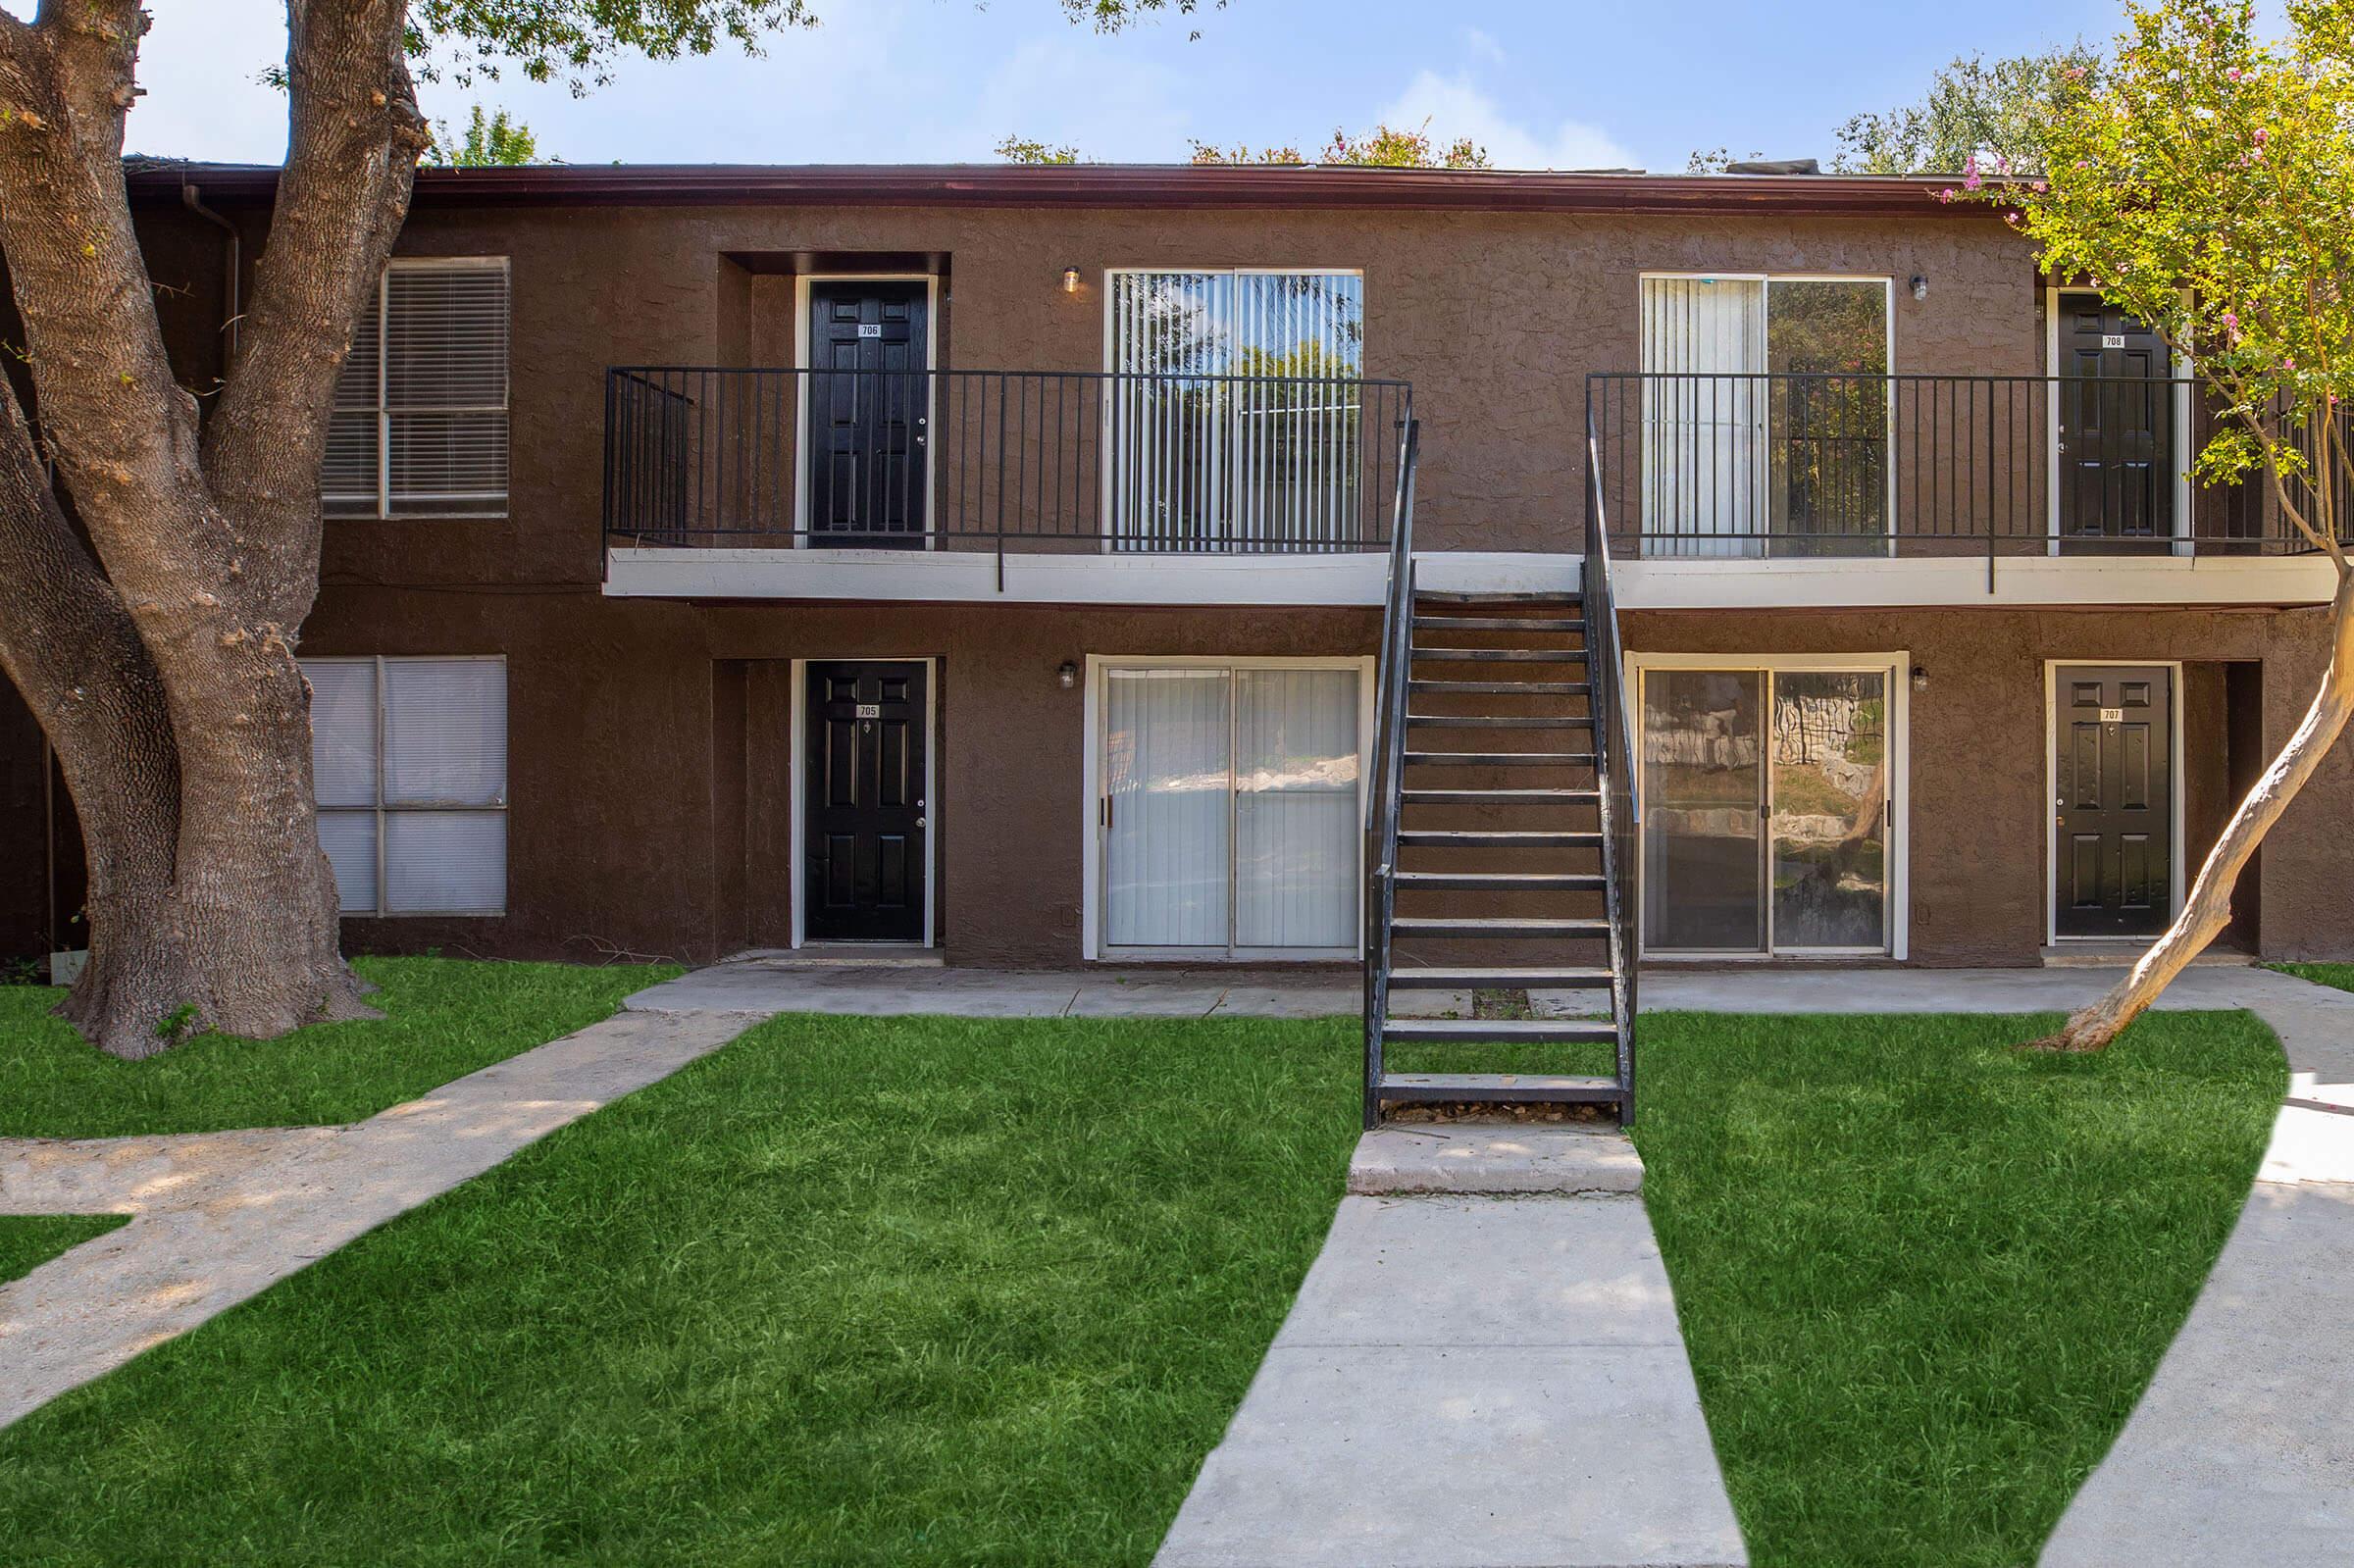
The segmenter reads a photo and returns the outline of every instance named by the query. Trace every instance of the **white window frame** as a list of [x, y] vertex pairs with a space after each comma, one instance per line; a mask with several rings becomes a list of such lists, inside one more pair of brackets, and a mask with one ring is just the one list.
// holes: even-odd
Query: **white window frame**
[[[1232, 673], [1256, 669], [1306, 669], [1356, 672], [1357, 679], [1358, 768], [1353, 821], [1363, 822], [1373, 735], [1375, 659], [1366, 657], [1176, 655], [1168, 656], [1087, 654], [1085, 661], [1084, 735], [1082, 808], [1083, 879], [1083, 959], [1089, 962], [1171, 959], [1214, 963], [1324, 962], [1360, 959], [1363, 951], [1362, 865], [1355, 867], [1356, 915], [1350, 943], [1329, 948], [1225, 946], [1198, 948], [1112, 946], [1105, 937], [1109, 909], [1104, 825], [1107, 677], [1112, 670], [1215, 669]], [[1234, 792], [1229, 785], [1228, 912], [1230, 936], [1233, 916], [1234, 842], [1231, 826]], [[1229, 765], [1232, 769], [1234, 710], [1229, 704]]]
[[[380, 275], [373, 306], [378, 324], [375, 405], [377, 469], [375, 512], [327, 510], [328, 519], [429, 520], [439, 514], [426, 507], [393, 511], [390, 467], [392, 410], [387, 407], [387, 369], [389, 327], [389, 280], [394, 272], [484, 270], [495, 267], [502, 276], [508, 315], [507, 361], [502, 378], [505, 393], [499, 405], [451, 405], [446, 408], [403, 409], [401, 413], [498, 413], [509, 423], [504, 436], [510, 463], [512, 454], [513, 284], [511, 259], [501, 256], [391, 257]], [[513, 476], [510, 467], [507, 486], [492, 505], [486, 497], [478, 505], [448, 512], [448, 517], [493, 521], [510, 515]], [[426, 496], [424, 500], [456, 500], [446, 496]], [[335, 413], [359, 410], [331, 408], [331, 422]]]
[[463, 812], [473, 814], [494, 812], [509, 820], [507, 871], [511, 873], [512, 710], [509, 706], [508, 782], [490, 804], [443, 802], [403, 802], [389, 805], [384, 799], [386, 666], [404, 663], [495, 663], [502, 667], [502, 683], [511, 702], [505, 655], [438, 654], [395, 656], [314, 656], [301, 659], [303, 665], [374, 666], [375, 779], [373, 807], [314, 805], [315, 815], [355, 815], [372, 811], [376, 821], [375, 848], [376, 909], [339, 909], [340, 919], [503, 918], [507, 914], [505, 888], [509, 878], [502, 874], [502, 896], [498, 907], [461, 909], [390, 910], [384, 907], [388, 883], [386, 858], [387, 819], [396, 815]]
[[[1631, 785], [1637, 794], [1639, 824], [1646, 835], [1654, 815], [1641, 807], [1646, 707], [1642, 678], [1648, 670], [1785, 673], [1878, 674], [1886, 683], [1890, 761], [1885, 855], [1888, 872], [1884, 923], [1887, 944], [1873, 947], [1775, 947], [1772, 938], [1770, 885], [1764, 885], [1766, 944], [1758, 951], [1655, 949], [1648, 946], [1640, 901], [1634, 911], [1640, 958], [1664, 962], [1778, 962], [1826, 958], [1884, 956], [1900, 962], [1908, 957], [1910, 913], [1910, 655], [1902, 650], [1839, 655], [1713, 653], [1707, 654], [1627, 653], [1623, 661], [1635, 764]], [[1770, 821], [1772, 802], [1771, 769], [1764, 769], [1764, 820]], [[1638, 835], [1636, 854], [1646, 853], [1645, 839]], [[1764, 699], [1771, 701], [1770, 681]]]
[[[1828, 272], [1745, 272], [1648, 270], [1638, 272], [1636, 319], [1639, 338], [1642, 317], [1642, 283], [1652, 280], [1757, 282], [1761, 284], [1760, 329], [1769, 345], [1773, 282], [1818, 282], [1878, 284], [1882, 290], [1885, 375], [1891, 383], [1884, 419], [1888, 470], [1885, 502], [1886, 553], [1892, 559], [1898, 554], [1897, 524], [1898, 481], [1895, 314], [1894, 276]], [[1770, 429], [1766, 434], [1766, 461], [1761, 462], [1755, 481], [1757, 514], [1763, 520], [1770, 520]], [[1758, 559], [1819, 559], [1815, 557], [1773, 557], [1762, 554]], [[1638, 368], [1645, 377], [1654, 373], [1653, 366], [1642, 365]], [[1769, 531], [1759, 535], [1761, 541], [1772, 538]]]
[[[1364, 294], [1365, 271], [1357, 267], [1235, 265], [1164, 265], [1105, 267], [1102, 276], [1103, 367], [1106, 377], [1119, 374], [1115, 278], [1125, 277], [1223, 275], [1237, 279], [1248, 277], [1355, 278], [1359, 281], [1360, 335], [1357, 379], [1369, 377], [1364, 361], [1369, 333], [1369, 304]], [[1115, 400], [1108, 387], [1100, 400], [1099, 445], [1101, 474], [1099, 511], [1103, 532], [1098, 548], [1107, 554], [1117, 550], [1117, 464], [1113, 458]], [[1214, 428], [1208, 448], [1217, 472], [1225, 474], [1224, 426]], [[1224, 549], [1235, 548], [1230, 540]]]

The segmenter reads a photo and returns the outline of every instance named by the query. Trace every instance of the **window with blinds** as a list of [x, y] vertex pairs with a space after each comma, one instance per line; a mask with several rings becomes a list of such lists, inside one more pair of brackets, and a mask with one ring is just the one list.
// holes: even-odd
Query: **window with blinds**
[[330, 516], [494, 516], [506, 513], [508, 481], [509, 269], [505, 258], [403, 259], [387, 264], [373, 309], [364, 313], [337, 383], [323, 473], [323, 501]]
[[507, 752], [506, 663], [497, 657], [312, 658], [301, 663], [311, 684], [314, 777], [322, 843], [333, 867], [344, 914], [501, 914], [505, 902]]
[[1108, 366], [1113, 375], [1106, 410], [1111, 538], [1117, 548], [1177, 551], [1312, 548], [1351, 542], [1361, 529], [1367, 448], [1363, 421], [1363, 278], [1354, 271], [1121, 271], [1110, 274]]

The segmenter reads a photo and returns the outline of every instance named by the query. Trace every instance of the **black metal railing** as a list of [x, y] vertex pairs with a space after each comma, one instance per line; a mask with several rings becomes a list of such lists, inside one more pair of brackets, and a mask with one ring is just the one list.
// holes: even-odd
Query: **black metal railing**
[[1411, 417], [1411, 390], [1405, 382], [1359, 379], [980, 371], [919, 372], [626, 367], [607, 374], [604, 530], [612, 544], [994, 549], [999, 551], [1113, 550], [1181, 553], [1339, 552], [1387, 548], [1394, 537], [1402, 432]]
[[2182, 481], [2219, 421], [2209, 390], [2194, 379], [2095, 377], [1638, 374], [1594, 373], [1587, 383], [1593, 495], [1622, 554], [1694, 558], [1953, 556], [2063, 554], [2288, 554], [2309, 548], [2257, 479], [2210, 487]]
[[1633, 1126], [1636, 1101], [1634, 1035], [1638, 1002], [1637, 940], [1634, 923], [1640, 904], [1640, 804], [1612, 577], [1608, 508], [1600, 481], [1602, 472], [1597, 434], [1589, 414], [1586, 454], [1588, 476], [1586, 521], [1581, 575], [1582, 607], [1599, 794], [1602, 867], [1612, 997], [1621, 1126]]
[[1364, 1125], [1370, 1130], [1379, 1120], [1378, 1087], [1384, 1076], [1384, 1024], [1387, 1012], [1403, 782], [1403, 740], [1407, 720], [1414, 582], [1412, 531], [1419, 429], [1410, 418], [1405, 423], [1398, 453], [1390, 560], [1377, 674], [1376, 728], [1371, 749], [1372, 773], [1366, 794], [1363, 854]]

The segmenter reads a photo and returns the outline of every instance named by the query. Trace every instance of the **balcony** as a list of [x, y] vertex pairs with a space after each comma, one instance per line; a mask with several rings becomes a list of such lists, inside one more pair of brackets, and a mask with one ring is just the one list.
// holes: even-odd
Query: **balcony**
[[[942, 571], [984, 567], [1002, 590], [1009, 557], [1145, 557], [1349, 559], [1354, 573], [1378, 572], [1394, 529], [1403, 439], [1412, 401], [1407, 383], [1369, 379], [1038, 372], [923, 372], [626, 367], [608, 373], [603, 524], [610, 561], [642, 567], [652, 552], [764, 552], [760, 562], [811, 582], [846, 557], [864, 567], [865, 593], [892, 563], [874, 552], [949, 554], [956, 562], [898, 560], [896, 582], [944, 581]], [[696, 582], [712, 576], [675, 558], [663, 564]]]
[[1982, 562], [1988, 592], [2002, 563], [2111, 561], [2119, 565], [2248, 559], [2310, 564], [2311, 553], [2261, 482], [2199, 486], [2185, 473], [2213, 429], [2206, 391], [2193, 380], [2094, 377], [1968, 377], [1766, 374], [1599, 374], [1588, 377], [1588, 450], [1597, 474], [1592, 490], [1617, 553], [1631, 562], [1815, 561], [1835, 572], [1869, 562]]

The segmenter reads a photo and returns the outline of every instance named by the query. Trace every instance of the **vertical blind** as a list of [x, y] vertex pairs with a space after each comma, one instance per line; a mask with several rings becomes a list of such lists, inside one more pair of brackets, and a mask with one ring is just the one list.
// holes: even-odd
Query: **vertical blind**
[[1290, 549], [1339, 543], [1355, 536], [1365, 488], [1362, 395], [1363, 279], [1353, 272], [1133, 271], [1112, 274], [1109, 357], [1115, 379], [1106, 406], [1112, 537], [1116, 547], [1142, 550]]
[[307, 659], [302, 666], [312, 685], [313, 763], [322, 843], [333, 865], [345, 913], [496, 913], [504, 907], [505, 888], [507, 754], [506, 671], [496, 658]]
[[1109, 946], [1229, 950], [1348, 948], [1356, 940], [1359, 800], [1359, 685], [1356, 669], [1208, 667], [1110, 670], [1104, 683], [1104, 783], [1109, 818], [1104, 839], [1105, 941]]
[[346, 515], [494, 515], [504, 513], [508, 486], [509, 271], [503, 258], [451, 261], [397, 260], [387, 266], [373, 308], [364, 313], [337, 383], [323, 475], [323, 496], [329, 512]]
[[1641, 360], [1643, 371], [1643, 531], [1663, 553], [1704, 556], [1755, 554], [1763, 531], [1766, 383], [1757, 376], [1766, 371], [1766, 299], [1763, 279], [1646, 278], [1641, 282]]

